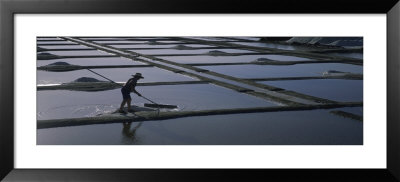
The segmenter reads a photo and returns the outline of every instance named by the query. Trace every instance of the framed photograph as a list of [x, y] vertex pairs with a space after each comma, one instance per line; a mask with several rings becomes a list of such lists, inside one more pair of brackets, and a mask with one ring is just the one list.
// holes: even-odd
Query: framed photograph
[[147, 1], [40, 1], [1, 1], [1, 98], [1, 176], [5, 181], [38, 180], [59, 181], [65, 180], [80, 181], [152, 181], [156, 180], [187, 181], [218, 181], [228, 179], [290, 181], [399, 181], [398, 108], [399, 13], [400, 7], [398, 1], [388, 1], [384, 3], [351, 1], [319, 2], [315, 1], [293, 2], [289, 1], [269, 2], [250, 1], [245, 3], [222, 1]]

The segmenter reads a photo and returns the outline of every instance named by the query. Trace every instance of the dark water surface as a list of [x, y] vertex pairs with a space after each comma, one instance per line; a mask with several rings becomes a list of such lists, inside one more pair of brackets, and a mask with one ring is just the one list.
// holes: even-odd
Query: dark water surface
[[330, 55], [339, 56], [352, 58], [363, 59], [363, 53], [327, 53]]
[[363, 107], [346, 107], [344, 108], [338, 108], [337, 110], [348, 112], [356, 115], [363, 116]]
[[359, 145], [363, 143], [363, 126], [362, 122], [357, 121], [330, 114], [328, 110], [314, 110], [312, 111], [302, 111], [280, 112], [224, 115], [195, 117], [190, 117], [158, 121], [147, 121], [138, 123], [126, 124], [122, 123], [69, 127], [46, 129], [39, 129], [37, 134], [38, 140], [38, 144], [53, 144], [66, 145], [70, 144], [117, 145], [124, 145], [128, 144], [137, 145], [179, 145], [183, 144], [190, 145], [318, 145]]

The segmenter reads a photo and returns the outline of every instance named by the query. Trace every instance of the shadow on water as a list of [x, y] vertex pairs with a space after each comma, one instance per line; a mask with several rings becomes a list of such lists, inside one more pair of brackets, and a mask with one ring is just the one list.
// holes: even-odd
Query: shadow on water
[[[157, 124], [155, 125], [151, 125], [147, 126], [147, 130], [150, 130], [161, 135], [164, 139], [162, 139], [163, 143], [167, 144], [166, 143], [170, 142], [172, 144], [202, 144], [198, 140], [191, 136], [187, 135], [182, 135], [178, 133], [172, 132], [170, 131], [162, 125]], [[147, 144], [146, 141], [142, 141], [140, 137], [137, 132], [138, 132], [138, 129], [142, 126], [143, 122], [125, 122], [121, 124], [123, 125], [122, 132], [122, 144], [140, 144]], [[133, 125], [132, 127], [132, 123], [134, 123]]]
[[169, 124], [165, 124], [164, 122], [154, 121], [151, 124], [147, 122], [146, 129], [148, 132], [153, 133], [151, 137], [146, 138], [146, 144], [163, 145], [167, 144], [176, 145], [197, 145], [202, 144], [201, 140], [198, 139], [197, 136], [194, 136], [188, 133], [182, 132], [189, 128], [184, 127], [184, 125], [179, 125], [171, 124], [175, 127], [171, 128]]
[[139, 144], [140, 141], [136, 134], [137, 131], [141, 126], [143, 122], [139, 122], [137, 125], [132, 128], [132, 122], [125, 122], [121, 124], [123, 124], [122, 135], [123, 144]]

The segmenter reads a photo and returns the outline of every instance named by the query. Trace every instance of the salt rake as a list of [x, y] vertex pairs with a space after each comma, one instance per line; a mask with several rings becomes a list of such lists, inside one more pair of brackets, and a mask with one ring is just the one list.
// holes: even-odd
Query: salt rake
[[[160, 108], [166, 108], [173, 109], [178, 107], [175, 105], [159, 104], [143, 96], [139, 96], [147, 100], [148, 101], [149, 101], [153, 104], [145, 103], [144, 105], [145, 107], [149, 107], [158, 108], [158, 115], [159, 113]], [[112, 80], [92, 70], [88, 68], [86, 69], [93, 73], [111, 82], [112, 83], [113, 83], [121, 87], [122, 87], [124, 86], [120, 84], [115, 82]]]

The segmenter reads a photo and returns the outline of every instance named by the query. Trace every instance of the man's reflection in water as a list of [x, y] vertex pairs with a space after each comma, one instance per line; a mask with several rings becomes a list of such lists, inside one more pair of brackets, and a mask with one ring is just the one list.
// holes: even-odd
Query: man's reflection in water
[[123, 136], [123, 142], [126, 144], [137, 144], [139, 140], [138, 139], [136, 136], [136, 132], [138, 128], [139, 129], [143, 122], [139, 122], [136, 126], [131, 129], [132, 122], [124, 122], [123, 124], [123, 128], [122, 132]]

